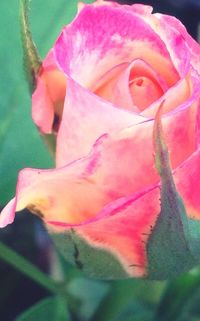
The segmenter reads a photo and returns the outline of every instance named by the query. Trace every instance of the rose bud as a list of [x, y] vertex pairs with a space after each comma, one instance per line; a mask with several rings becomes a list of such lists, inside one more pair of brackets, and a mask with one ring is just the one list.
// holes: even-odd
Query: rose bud
[[173, 17], [152, 12], [152, 7], [136, 4], [129, 6], [110, 2], [98, 1], [90, 5], [79, 4], [79, 12], [73, 21], [63, 29], [54, 46], [47, 55], [37, 76], [36, 85], [33, 95], [33, 119], [42, 133], [56, 132], [56, 168], [47, 170], [33, 169], [26, 168], [20, 172], [17, 185], [16, 195], [1, 213], [0, 220], [1, 227], [13, 222], [16, 211], [26, 208], [41, 217], [64, 257], [79, 267], [90, 276], [107, 279], [130, 277], [144, 277], [156, 279], [167, 279], [190, 269], [200, 262], [200, 196], [199, 104], [200, 92], [200, 47], [190, 36], [180, 21]]

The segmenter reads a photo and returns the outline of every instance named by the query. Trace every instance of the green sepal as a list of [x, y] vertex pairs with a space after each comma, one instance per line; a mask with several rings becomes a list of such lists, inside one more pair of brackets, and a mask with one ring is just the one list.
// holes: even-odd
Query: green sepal
[[123, 267], [121, 263], [116, 259], [112, 253], [104, 249], [100, 248], [94, 247], [81, 237], [77, 234], [76, 230], [71, 229], [71, 230], [64, 232], [66, 233], [50, 234], [56, 246], [62, 255], [67, 261], [76, 266], [88, 276], [99, 279], [121, 279], [130, 277]]
[[182, 200], [178, 193], [174, 182], [170, 164], [168, 150], [165, 143], [161, 121], [162, 104], [157, 113], [154, 124], [154, 133], [153, 138], [155, 149], [155, 164], [161, 179], [161, 211], [159, 215], [155, 226], [149, 239], [147, 247], [148, 261], [148, 272], [149, 278], [156, 279], [165, 279], [177, 276], [181, 273], [188, 270], [197, 265], [197, 260], [194, 256], [191, 250], [190, 244], [188, 240], [190, 237], [190, 232], [188, 222], [189, 222], [187, 214]]
[[20, 14], [21, 34], [22, 42], [24, 58], [24, 63], [25, 71], [27, 78], [29, 86], [30, 92], [32, 94], [36, 86], [36, 82], [38, 73], [41, 66], [41, 60], [38, 53], [35, 43], [34, 43], [30, 29], [29, 18], [28, 11], [29, 13], [29, 6], [30, 0], [20, 0]]

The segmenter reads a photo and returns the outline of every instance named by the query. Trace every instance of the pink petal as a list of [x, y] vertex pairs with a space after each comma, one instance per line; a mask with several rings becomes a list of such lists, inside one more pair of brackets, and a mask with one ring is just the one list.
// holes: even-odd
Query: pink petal
[[199, 179], [200, 171], [200, 150], [198, 149], [195, 153], [191, 155], [191, 157], [186, 160], [183, 164], [175, 170], [174, 177], [177, 188], [180, 194], [183, 199], [186, 209], [187, 213], [190, 218], [199, 220], [200, 218], [200, 199], [199, 195], [200, 187], [200, 177]]
[[152, 29], [149, 24], [144, 21], [138, 13], [134, 14], [134, 6], [131, 11], [126, 9], [122, 6], [100, 6], [96, 7], [88, 5], [84, 7], [74, 21], [68, 26], [66, 26], [58, 39], [54, 48], [57, 61], [62, 71], [87, 88], [91, 88], [101, 76], [110, 70], [115, 66], [126, 62], [130, 62], [136, 59], [142, 59], [145, 61], [161, 74], [164, 79], [167, 79], [168, 84], [171, 85], [177, 81], [178, 76], [174, 68], [164, 42], [160, 38]]
[[148, 5], [138, 4], [140, 3], [136, 3], [132, 5], [125, 5], [124, 8], [126, 8], [128, 10], [133, 10], [134, 13], [137, 14], [141, 15], [142, 17], [145, 16], [150, 16], [153, 10], [153, 7]]
[[[170, 24], [166, 24], [165, 21], [165, 17], [163, 20], [164, 15], [160, 14], [154, 14], [154, 18], [156, 18], [155, 23], [155, 31], [157, 31], [163, 41], [164, 41], [169, 52], [172, 60], [181, 78], [183, 77], [189, 72], [191, 59], [191, 52], [189, 48], [188, 49], [188, 45], [183, 36], [179, 31], [174, 28], [172, 28]], [[152, 18], [151, 23], [153, 20]]]
[[[20, 172], [17, 188], [17, 211], [27, 207], [33, 211], [43, 215], [45, 220], [52, 221], [68, 222], [73, 224], [83, 222], [96, 216], [104, 206], [115, 200], [143, 190], [147, 187], [160, 181], [154, 166], [152, 136], [153, 120], [145, 123], [136, 125], [109, 136], [105, 135], [97, 141], [89, 155], [75, 162], [69, 164], [62, 168], [49, 170], [40, 170], [26, 169]], [[170, 152], [172, 167], [175, 168], [192, 154], [196, 148], [194, 124], [190, 115], [191, 109], [184, 109], [183, 111], [163, 118], [163, 125], [167, 142]]]
[[[164, 15], [158, 15], [158, 19], [162, 20], [163, 31], [167, 29], [168, 31], [170, 28], [170, 34], [179, 32], [179, 33], [185, 41], [187, 45], [188, 51], [190, 51], [191, 55], [190, 65], [191, 64], [200, 74], [200, 63], [199, 59], [200, 53], [200, 46], [190, 35], [187, 31], [185, 27], [179, 20], [172, 16]], [[183, 59], [183, 64], [185, 59], [185, 54], [183, 57], [180, 54], [180, 59]]]
[[70, 79], [68, 81], [68, 87], [62, 121], [58, 134], [57, 141], [57, 166], [63, 166], [67, 163], [88, 154], [95, 141], [103, 134], [108, 133], [116, 132], [124, 128], [144, 121], [145, 118], [134, 113], [131, 113], [122, 109], [121, 110], [93, 94], [77, 84], [77, 83]]
[[0, 228], [3, 228], [9, 224], [13, 223], [15, 217], [16, 203], [16, 198], [13, 198], [6, 206], [1, 213], [0, 218]]
[[[153, 153], [151, 144], [152, 130], [152, 124], [148, 123], [144, 124], [145, 119], [136, 114], [123, 110], [118, 109], [87, 91], [71, 80], [68, 80], [68, 94], [66, 97], [63, 119], [58, 135], [57, 144], [57, 166], [62, 166], [89, 153], [92, 145], [100, 136], [106, 133], [115, 133], [126, 127], [133, 126], [130, 135], [134, 141], [134, 145], [130, 148], [138, 155], [139, 163], [146, 159], [151, 165], [151, 158]], [[196, 147], [196, 135], [195, 128], [197, 108], [196, 98], [193, 98], [185, 103], [185, 110], [174, 113], [165, 119], [165, 129], [172, 157], [172, 163], [174, 168], [190, 155]], [[149, 151], [149, 156], [142, 155]], [[151, 171], [152, 165], [146, 167]], [[134, 170], [138, 167], [137, 161]], [[138, 175], [141, 176], [139, 170]]]

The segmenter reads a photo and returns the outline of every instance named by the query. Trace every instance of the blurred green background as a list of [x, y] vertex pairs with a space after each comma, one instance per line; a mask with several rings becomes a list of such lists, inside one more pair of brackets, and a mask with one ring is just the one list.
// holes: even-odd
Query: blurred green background
[[[62, 299], [51, 297], [51, 293], [30, 280], [2, 261], [0, 261], [0, 321], [10, 321], [15, 320], [16, 316], [43, 298], [48, 298], [37, 306], [34, 313], [29, 312], [17, 320], [38, 321], [136, 321], [160, 321], [169, 320], [195, 321], [200, 320], [199, 293], [200, 272], [197, 270], [174, 281], [169, 285], [165, 282], [157, 282], [141, 280], [131, 280], [102, 282], [89, 279], [76, 269], [65, 263], [66, 277], [68, 315], [63, 307]], [[15, 187], [18, 171], [25, 167], [44, 168], [53, 167], [53, 162], [36, 129], [31, 120], [31, 101], [23, 70], [22, 53], [19, 22], [19, 0], [1, 0], [0, 5], [1, 18], [0, 23], [0, 121], [0, 209], [4, 206], [15, 193]], [[16, 223], [0, 231], [0, 240], [9, 245], [39, 267], [44, 272], [50, 272], [49, 264], [52, 259], [52, 244], [38, 218], [22, 213], [16, 218]], [[77, 5], [77, 0], [32, 0], [31, 5], [30, 19], [32, 32], [40, 54], [44, 58], [48, 51], [53, 45], [63, 26], [69, 22], [75, 14]], [[54, 274], [59, 275], [59, 269], [54, 260]], [[180, 308], [185, 303], [185, 309]], [[184, 313], [178, 313], [182, 309]], [[88, 3], [93, 1], [83, 1]], [[158, 1], [160, 5], [162, 1]]]

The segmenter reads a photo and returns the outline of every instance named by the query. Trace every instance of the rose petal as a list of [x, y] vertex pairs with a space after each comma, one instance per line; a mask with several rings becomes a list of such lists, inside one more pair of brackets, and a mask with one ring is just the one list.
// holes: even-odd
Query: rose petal
[[[178, 31], [185, 41], [187, 45], [187, 47], [191, 54], [191, 58], [190, 63], [194, 68], [195, 70], [196, 68], [199, 74], [200, 72], [200, 63], [199, 59], [200, 53], [200, 47], [198, 43], [193, 39], [187, 31], [184, 25], [176, 18], [172, 16], [164, 15], [158, 15], [158, 19], [162, 20], [162, 30], [163, 32], [170, 29], [170, 35], [171, 37], [173, 33], [173, 31], [175, 35]], [[185, 53], [184, 56], [180, 55], [179, 54], [180, 59], [183, 59], [182, 62], [184, 64], [185, 57]]]
[[[58, 222], [79, 223], [95, 217], [105, 205], [120, 198], [143, 190], [147, 187], [159, 181], [157, 173], [154, 167], [152, 136], [153, 121], [149, 121], [144, 123], [133, 126], [111, 136], [104, 136], [96, 142], [91, 153], [87, 156], [62, 168], [49, 170], [41, 170], [25, 169], [20, 174], [17, 187], [17, 211], [26, 207], [44, 217], [44, 219], [50, 221], [55, 220], [55, 215]], [[192, 109], [187, 108], [178, 113], [163, 118], [163, 125], [167, 143], [169, 147], [172, 167], [175, 168], [192, 154], [196, 147], [194, 124]]]
[[[153, 97], [153, 100], [155, 100], [162, 95], [165, 90], [169, 89], [165, 81], [156, 71], [152, 69], [150, 65], [139, 59], [137, 59], [128, 65], [126, 64], [122, 64], [117, 66], [107, 73], [97, 82], [95, 92], [99, 96], [105, 99], [122, 108], [137, 112], [141, 111], [140, 110], [139, 106], [144, 105], [145, 100], [145, 107], [151, 104], [149, 87], [146, 94], [142, 93], [141, 94], [133, 93], [130, 89], [131, 84], [137, 77], [140, 78], [141, 77], [148, 81], [152, 83], [151, 89], [156, 89], [156, 97]], [[134, 100], [138, 102], [138, 104], [134, 104]]]
[[189, 158], [179, 167], [175, 170], [174, 177], [177, 188], [184, 202], [188, 216], [193, 219], [200, 219], [200, 196], [199, 198], [200, 182], [199, 176], [200, 170], [200, 150], [198, 150], [193, 154], [192, 154], [190, 158]]
[[[68, 94], [66, 98], [63, 120], [58, 134], [57, 145], [57, 166], [63, 166], [69, 162], [88, 154], [93, 143], [104, 133], [115, 133], [124, 128], [134, 125], [131, 136], [135, 143], [131, 148], [138, 156], [139, 162], [145, 166], [145, 159], [150, 160], [149, 156], [144, 157], [142, 153], [146, 154], [146, 148], [152, 157], [153, 151], [149, 148], [152, 132], [152, 125], [148, 124], [143, 124], [146, 119], [142, 118], [138, 115], [127, 111], [118, 109], [109, 104], [87, 91], [71, 80], [68, 80]], [[190, 155], [196, 147], [196, 133], [195, 128], [197, 108], [196, 103], [189, 107], [194, 102], [194, 98], [193, 101], [188, 101], [189, 105], [184, 111], [173, 114], [166, 118], [165, 130], [168, 140], [169, 146], [172, 156], [172, 163], [174, 168]], [[152, 167], [148, 168], [148, 172], [152, 172]], [[138, 166], [136, 161], [134, 172]]]
[[16, 203], [16, 198], [13, 198], [6, 206], [1, 213], [0, 218], [0, 228], [4, 228], [5, 227], [9, 224], [13, 223], [15, 217]]
[[187, 76], [179, 81], [173, 86], [167, 90], [163, 96], [144, 110], [141, 114], [146, 117], [155, 117], [158, 109], [162, 101], [164, 101], [164, 112], [167, 113], [169, 112], [174, 113], [183, 109], [190, 107], [194, 110], [198, 108], [200, 92], [200, 78], [195, 75], [188, 74]]
[[162, 75], [169, 85], [173, 84], [177, 81], [178, 76], [174, 68], [167, 50], [164, 43], [156, 33], [152, 29], [138, 14], [134, 14], [134, 10], [127, 10], [122, 7], [102, 6], [97, 7], [86, 5], [81, 11], [74, 21], [68, 26], [64, 28], [54, 47], [56, 58], [61, 70], [85, 87], [90, 88], [101, 76], [120, 63], [129, 62], [135, 59], [143, 59]]
[[189, 72], [191, 63], [191, 51], [183, 35], [179, 29], [172, 27], [170, 23], [166, 23], [167, 15], [160, 14], [156, 13], [150, 16], [148, 15], [142, 17], [153, 29], [156, 34], [158, 34], [165, 44], [168, 51], [175, 67], [178, 72], [180, 77], [184, 77]]
[[[87, 241], [92, 246], [106, 250], [110, 252], [118, 258], [129, 275], [136, 277], [144, 277], [147, 273], [147, 266], [146, 247], [149, 235], [150, 235], [160, 210], [159, 200], [160, 194], [160, 190], [155, 187], [140, 197], [135, 198], [135, 195], [123, 200], [119, 205], [119, 201], [113, 202], [112, 206], [107, 206], [104, 210], [104, 219], [77, 227], [73, 227], [74, 230]], [[57, 226], [53, 224], [48, 224], [49, 232], [62, 232], [68, 228], [61, 225]]]
[[[149, 105], [146, 109], [141, 112], [141, 116], [142, 115], [146, 117], [155, 117], [155, 116], [160, 105], [162, 101], [164, 101], [164, 105], [163, 109], [165, 113], [172, 111], [170, 110], [175, 110], [176, 108], [190, 100], [190, 96], [192, 92], [191, 89], [191, 81], [189, 76], [179, 81], [173, 86], [166, 91], [158, 100]], [[191, 104], [194, 102], [194, 98], [193, 101], [189, 103]]]
[[48, 55], [45, 59], [43, 63], [39, 74], [37, 80], [37, 86], [32, 96], [32, 117], [35, 123], [39, 127], [40, 131], [47, 134], [52, 132], [53, 123], [55, 116], [60, 117], [62, 116], [62, 110], [64, 105], [64, 101], [66, 90], [66, 79], [63, 73], [58, 70], [54, 57], [52, 49]]
[[[91, 147], [98, 138], [105, 133], [117, 132], [123, 128], [145, 121], [145, 118], [134, 113], [131, 113], [117, 108], [108, 102], [106, 102], [80, 86], [75, 82], [69, 78], [68, 83], [68, 88], [65, 103], [63, 118], [58, 134], [57, 141], [57, 166], [63, 166], [67, 163], [88, 154], [91, 148]], [[84, 136], [84, 142], [82, 141]]]

